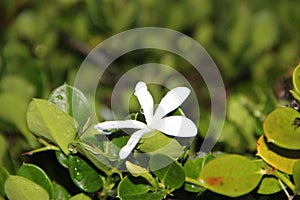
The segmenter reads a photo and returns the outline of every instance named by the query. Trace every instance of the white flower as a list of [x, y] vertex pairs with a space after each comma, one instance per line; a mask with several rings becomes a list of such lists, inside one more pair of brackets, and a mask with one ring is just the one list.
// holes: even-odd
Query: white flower
[[132, 151], [138, 143], [142, 136], [146, 133], [152, 130], [157, 130], [162, 132], [168, 135], [182, 137], [194, 137], [197, 133], [197, 128], [195, 124], [189, 119], [183, 116], [170, 116], [164, 117], [169, 113], [179, 107], [189, 95], [190, 91], [187, 87], [179, 87], [175, 88], [170, 91], [163, 97], [156, 110], [153, 115], [153, 110], [154, 104], [153, 99], [147, 88], [146, 84], [143, 82], [138, 82], [136, 86], [134, 95], [137, 97], [143, 111], [144, 117], [145, 115], [146, 124], [142, 122], [135, 120], [112, 121], [108, 121], [97, 124], [95, 127], [99, 132], [112, 129], [123, 129], [127, 128], [134, 129], [139, 129], [132, 134], [129, 140], [125, 146], [120, 150], [119, 155], [121, 159], [125, 159]]

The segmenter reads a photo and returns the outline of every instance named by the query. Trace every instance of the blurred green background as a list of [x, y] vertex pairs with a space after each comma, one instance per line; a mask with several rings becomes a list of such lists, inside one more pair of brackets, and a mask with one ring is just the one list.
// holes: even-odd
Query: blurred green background
[[[0, 5], [0, 163], [12, 171], [18, 167], [21, 161], [25, 159], [20, 153], [38, 146], [37, 142], [26, 127], [25, 114], [28, 103], [32, 97], [47, 99], [51, 91], [65, 82], [72, 85], [77, 71], [81, 63], [90, 50], [107, 38], [122, 31], [138, 27], [153, 26], [169, 28], [182, 32], [198, 41], [209, 53], [219, 68], [226, 87], [228, 103], [227, 119], [221, 136], [215, 150], [238, 153], [255, 153], [256, 140], [262, 132], [261, 125], [265, 115], [278, 105], [276, 98], [281, 100], [290, 98], [287, 91], [291, 84], [290, 77], [294, 66], [299, 62], [300, 44], [300, 1], [279, 0], [275, 2], [270, 0], [194, 0], [176, 1], [166, 0], [162, 1], [156, 0], [131, 1], [125, 0], [116, 1], [110, 0], [61, 0], [47, 1], [19, 0], [1, 0]], [[120, 76], [134, 65], [151, 62], [166, 64], [175, 68], [187, 77], [195, 87], [203, 82], [197, 77], [191, 76], [193, 70], [186, 63], [176, 57], [165, 52], [145, 52], [125, 56], [117, 62], [117, 66], [112, 68], [101, 83], [107, 87], [97, 94], [99, 99], [99, 109], [109, 107], [109, 95], [114, 84]], [[209, 104], [209, 97], [206, 92], [199, 92], [199, 98], [201, 110], [200, 135], [204, 136], [209, 121], [209, 110], [205, 110]]]

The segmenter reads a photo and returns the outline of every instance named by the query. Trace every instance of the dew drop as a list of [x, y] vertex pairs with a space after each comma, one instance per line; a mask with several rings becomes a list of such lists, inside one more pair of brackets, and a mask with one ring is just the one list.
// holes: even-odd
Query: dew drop
[[71, 154], [76, 154], [78, 150], [77, 149], [76, 145], [70, 144], [68, 146], [68, 150], [69, 150]]
[[77, 171], [75, 175], [75, 179], [79, 181], [82, 180], [83, 176], [83, 174], [81, 172]]

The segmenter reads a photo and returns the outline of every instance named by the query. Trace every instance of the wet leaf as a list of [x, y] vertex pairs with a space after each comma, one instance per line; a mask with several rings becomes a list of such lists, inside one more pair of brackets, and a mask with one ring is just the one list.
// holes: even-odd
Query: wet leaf
[[33, 99], [31, 103], [29, 104], [27, 114], [27, 121], [29, 129], [37, 136], [45, 138], [54, 143], [58, 145], [67, 156], [69, 154], [68, 147], [69, 143], [73, 142], [76, 134], [77, 130], [74, 119], [63, 111], [56, 105], [46, 100], [38, 99]]
[[[258, 141], [257, 144], [257, 155], [259, 156], [266, 162], [273, 167], [279, 170], [288, 174], [292, 174], [294, 163], [299, 159], [294, 158], [290, 158], [286, 156], [283, 156], [273, 151], [268, 147], [266, 142], [265, 141], [264, 136], [261, 136]], [[277, 148], [277, 151], [281, 150]]]
[[126, 176], [120, 183], [118, 189], [118, 197], [122, 200], [159, 200], [163, 199], [163, 195], [164, 196], [162, 192], [154, 188], [144, 179], [140, 177], [138, 177]]
[[164, 185], [172, 189], [176, 189], [180, 188], [183, 184], [185, 180], [185, 175], [183, 167], [175, 160], [172, 158], [166, 155], [162, 154], [155, 154], [150, 157], [149, 166], [151, 171], [158, 177], [160, 181], [164, 183]]
[[55, 154], [58, 161], [63, 167], [68, 168], [69, 164], [69, 160], [68, 158], [63, 152], [59, 151], [55, 151]]
[[82, 131], [82, 129], [87, 121], [89, 117], [92, 113], [90, 105], [87, 99], [81, 91], [69, 85], [65, 84], [56, 89], [52, 92], [49, 98], [49, 101], [55, 104], [65, 112], [72, 116], [78, 123], [79, 125], [79, 130]]
[[9, 200], [19, 200], [21, 199], [24, 200], [39, 200], [43, 199], [44, 200], [48, 200], [50, 199], [49, 195], [45, 189], [41, 186], [30, 180], [24, 177], [11, 175], [12, 176], [9, 176], [5, 183], [5, 192]]
[[203, 183], [205, 187], [214, 192], [225, 195], [231, 197], [235, 197], [243, 195], [248, 193], [254, 189], [259, 183], [262, 177], [261, 166], [245, 157], [238, 155], [231, 154], [233, 155], [227, 155], [221, 156], [207, 163], [203, 168], [200, 173], [199, 181]]
[[86, 192], [95, 192], [99, 190], [102, 187], [103, 183], [101, 177], [88, 163], [78, 156], [69, 155], [69, 171], [72, 181], [82, 190]]
[[283, 148], [295, 150], [300, 150], [300, 129], [294, 120], [300, 117], [300, 115], [296, 110], [292, 108], [288, 108], [284, 107], [285, 108], [278, 108], [268, 115], [265, 120], [263, 125], [264, 131], [265, 134], [268, 141], [269, 142], [273, 143], [278, 146]]
[[17, 173], [18, 176], [21, 176], [30, 180], [41, 186], [47, 191], [50, 196], [51, 200], [53, 197], [53, 187], [51, 182], [49, 178], [45, 172], [42, 169], [35, 165], [31, 164], [23, 164], [20, 168]]

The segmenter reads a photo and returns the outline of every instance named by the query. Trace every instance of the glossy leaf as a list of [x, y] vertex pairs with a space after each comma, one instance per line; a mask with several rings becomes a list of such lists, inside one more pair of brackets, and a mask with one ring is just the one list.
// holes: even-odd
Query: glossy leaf
[[297, 117], [300, 117], [300, 115], [295, 109], [291, 108], [285, 108], [278, 108], [268, 115], [265, 120], [263, 127], [264, 127], [264, 132], [268, 141], [269, 142], [273, 143], [278, 146], [283, 148], [296, 150], [300, 150], [300, 129], [294, 121]]
[[78, 194], [70, 198], [69, 200], [91, 200], [91, 198], [86, 195], [82, 193]]
[[19, 199], [25, 200], [38, 200], [42, 199], [45, 200], [49, 200], [50, 198], [49, 194], [47, 192], [43, 187], [28, 179], [20, 176], [16, 176], [10, 175], [12, 176], [9, 176], [5, 183], [5, 192], [9, 200], [21, 200]]
[[241, 196], [248, 193], [254, 189], [259, 183], [263, 175], [262, 171], [261, 166], [245, 157], [238, 155], [231, 154], [233, 155], [227, 155], [221, 156], [209, 162], [205, 165], [201, 171], [199, 179], [200, 182], [211, 191], [231, 197]]
[[58, 161], [63, 167], [68, 168], [69, 164], [69, 160], [68, 158], [63, 152], [59, 151], [55, 151], [55, 154]]
[[140, 177], [138, 177], [126, 176], [120, 183], [118, 187], [118, 197], [122, 200], [159, 200], [163, 199], [164, 196], [162, 192], [154, 188], [144, 179]]
[[91, 161], [95, 166], [106, 174], [109, 175], [111, 175], [111, 171], [110, 170], [112, 167], [109, 161], [103, 154], [99, 153], [99, 150], [92, 146], [88, 145], [84, 143], [78, 142], [80, 143], [74, 143], [70, 145], [73, 148], [77, 151], [79, 152]]
[[19, 169], [17, 173], [18, 176], [21, 176], [26, 178], [32, 181], [41, 186], [47, 191], [51, 199], [53, 196], [53, 187], [51, 182], [49, 178], [45, 172], [42, 169], [35, 165], [31, 164], [26, 164], [25, 162]]
[[67, 191], [67, 190], [60, 185], [54, 182], [53, 183], [53, 199], [56, 200], [69, 200], [71, 196]]
[[58, 145], [67, 156], [69, 154], [68, 147], [69, 143], [73, 142], [76, 134], [77, 130], [74, 119], [69, 115], [62, 111], [59, 107], [52, 103], [46, 100], [38, 99], [33, 99], [28, 108], [27, 115], [27, 121], [29, 129], [36, 135], [40, 137], [43, 137]]
[[[150, 157], [149, 166], [151, 171], [158, 177], [160, 181], [164, 183], [164, 185], [172, 189], [176, 189], [180, 188], [183, 184], [185, 180], [185, 175], [183, 167], [175, 160], [172, 158], [166, 155], [162, 154], [155, 154]], [[163, 166], [163, 168], [160, 167]]]
[[103, 184], [102, 180], [100, 176], [88, 163], [78, 156], [69, 155], [69, 171], [72, 181], [82, 190], [86, 192], [95, 192], [97, 191], [101, 188]]
[[5, 196], [4, 185], [6, 180], [9, 176], [8, 172], [3, 168], [0, 167], [0, 197], [4, 197]]
[[298, 160], [298, 161], [294, 163], [293, 170], [293, 178], [295, 185], [295, 191], [293, 191], [297, 194], [300, 194], [300, 160]]
[[183, 147], [179, 144], [177, 140], [171, 137], [169, 137], [164, 134], [160, 132], [155, 131], [151, 131], [151, 132], [145, 134], [141, 140], [140, 139], [140, 144], [138, 145], [137, 150], [143, 152], [151, 154], [161, 153], [166, 154], [176, 159], [182, 155], [184, 151]]
[[78, 123], [79, 125], [79, 130], [82, 131], [82, 129], [87, 121], [92, 112], [91, 113], [91, 108], [89, 103], [87, 99], [81, 91], [69, 85], [65, 84], [56, 89], [52, 92], [49, 98], [49, 101], [55, 104], [65, 112], [72, 116]]
[[[270, 165], [279, 170], [288, 174], [292, 174], [293, 170], [293, 166], [296, 161], [300, 159], [293, 158], [289, 158], [291, 157], [281, 155], [275, 152], [270, 149], [265, 141], [264, 136], [261, 136], [258, 141], [257, 144], [257, 155], [259, 156], [266, 162]], [[284, 152], [284, 149], [281, 149], [277, 148], [277, 152], [278, 151]]]
[[282, 188], [280, 184], [278, 179], [274, 177], [265, 177], [261, 182], [257, 191], [257, 193], [265, 195], [273, 194], [282, 190]]

